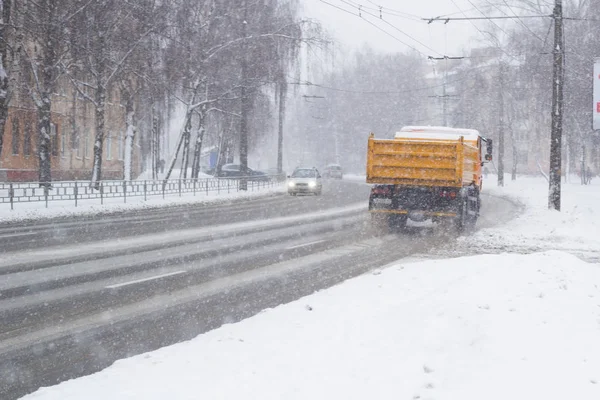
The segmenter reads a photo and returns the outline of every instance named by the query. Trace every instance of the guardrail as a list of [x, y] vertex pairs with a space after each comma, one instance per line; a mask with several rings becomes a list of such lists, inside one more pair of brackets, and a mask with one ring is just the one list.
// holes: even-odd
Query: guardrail
[[37, 182], [15, 183], [0, 183], [0, 204], [9, 204], [12, 211], [16, 203], [44, 202], [46, 209], [51, 201], [73, 201], [75, 208], [81, 200], [99, 199], [101, 205], [105, 199], [122, 198], [125, 204], [128, 197], [143, 197], [145, 201], [152, 196], [173, 197], [191, 193], [195, 195], [208, 194], [216, 192], [217, 194], [239, 192], [243, 182], [246, 182], [248, 192], [274, 186], [285, 179], [285, 175], [269, 175], [266, 179], [262, 177], [210, 178], [159, 180], [112, 181], [105, 180], [99, 183], [98, 189], [93, 188], [89, 181], [58, 181], [52, 182], [50, 188]]

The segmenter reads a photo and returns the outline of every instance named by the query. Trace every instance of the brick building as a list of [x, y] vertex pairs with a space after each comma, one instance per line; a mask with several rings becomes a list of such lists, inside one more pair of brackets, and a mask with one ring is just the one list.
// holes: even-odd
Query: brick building
[[[91, 177], [93, 158], [93, 146], [95, 134], [95, 121], [94, 106], [77, 93], [68, 82], [61, 82], [58, 92], [52, 98], [51, 156], [52, 180], [85, 180]], [[3, 149], [0, 155], [0, 182], [37, 181], [39, 163], [37, 149], [38, 136], [37, 125], [37, 112], [30, 99], [24, 92], [13, 94], [5, 128]], [[113, 91], [107, 102], [105, 116], [105, 134], [102, 167], [102, 179], [123, 179], [124, 160], [125, 110], [121, 104], [118, 91]], [[140, 148], [137, 136], [134, 142], [132, 164], [134, 177], [138, 175], [140, 170]]]

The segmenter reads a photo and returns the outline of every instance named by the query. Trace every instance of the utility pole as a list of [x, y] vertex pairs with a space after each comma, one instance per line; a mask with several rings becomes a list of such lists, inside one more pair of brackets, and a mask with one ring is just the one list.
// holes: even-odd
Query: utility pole
[[279, 175], [283, 170], [283, 132], [285, 113], [285, 105], [287, 90], [287, 85], [283, 80], [278, 83], [279, 87], [279, 104], [278, 137], [277, 169]]
[[241, 90], [240, 94], [241, 100], [240, 137], [239, 149], [240, 165], [240, 169], [243, 176], [239, 183], [239, 190], [247, 191], [247, 179], [245, 178], [248, 174], [248, 120], [251, 106], [247, 87], [248, 83], [248, 74], [247, 55], [248, 47], [246, 42], [247, 30], [248, 7], [247, 0], [243, 0], [241, 5], [243, 12], [241, 31], [242, 40], [241, 53]]
[[505, 140], [504, 123], [504, 76], [503, 65], [500, 60], [499, 67], [499, 106], [498, 110], [499, 114], [498, 131], [498, 137], [499, 141], [498, 148], [498, 164], [497, 173], [498, 178], [497, 182], [499, 187], [504, 187], [504, 144]]
[[549, 209], [560, 211], [561, 203], [561, 193], [562, 133], [563, 103], [563, 71], [564, 67], [563, 62], [564, 49], [563, 36], [563, 17], [562, 0], [555, 0], [555, 5], [553, 14], [554, 22], [554, 39], [553, 82], [551, 142], [550, 151], [549, 190], [549, 197], [548, 199]]

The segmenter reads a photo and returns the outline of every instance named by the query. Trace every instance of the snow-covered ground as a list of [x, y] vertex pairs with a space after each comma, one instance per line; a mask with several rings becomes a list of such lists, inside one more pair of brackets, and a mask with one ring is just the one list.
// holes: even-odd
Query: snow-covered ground
[[15, 205], [14, 210], [10, 210], [10, 203], [0, 204], [0, 222], [16, 221], [26, 219], [35, 219], [117, 212], [121, 211], [141, 209], [187, 204], [195, 204], [224, 201], [239, 198], [246, 198], [287, 192], [286, 191], [285, 183], [278, 183], [271, 187], [252, 187], [246, 192], [227, 191], [223, 190], [219, 193], [211, 191], [207, 194], [200, 191], [194, 195], [193, 193], [183, 193], [180, 198], [177, 194], [168, 194], [164, 200], [161, 196], [149, 196], [146, 201], [142, 196], [131, 196], [126, 198], [126, 204], [123, 197], [105, 198], [102, 205], [100, 199], [79, 200], [76, 208], [73, 200], [57, 201], [50, 201], [47, 209], [44, 202], [19, 203]]
[[521, 178], [515, 182], [507, 180], [504, 188], [496, 188], [490, 179], [485, 191], [510, 197], [524, 205], [524, 214], [502, 226], [486, 229], [460, 239], [457, 251], [440, 259], [423, 260], [416, 257], [396, 263], [235, 324], [227, 325], [202, 335], [193, 340], [120, 361], [102, 372], [39, 390], [25, 399], [234, 399], [366, 399], [600, 399], [600, 264], [595, 263], [600, 253], [600, 185], [583, 186], [572, 184], [563, 185], [563, 212], [547, 211], [547, 182], [537, 178]]
[[542, 178], [520, 178], [516, 181], [511, 181], [509, 175], [505, 179], [505, 187], [499, 189], [495, 179], [488, 179], [486, 191], [493, 194], [507, 196], [525, 205], [524, 213], [514, 221], [489, 229], [482, 230], [473, 235], [461, 238], [460, 249], [466, 251], [471, 248], [473, 254], [506, 252], [521, 253], [529, 253], [537, 251], [560, 250], [569, 252], [589, 261], [600, 262], [600, 182], [596, 181], [591, 185], [583, 186], [578, 183], [563, 183], [561, 212], [548, 211], [548, 183]]

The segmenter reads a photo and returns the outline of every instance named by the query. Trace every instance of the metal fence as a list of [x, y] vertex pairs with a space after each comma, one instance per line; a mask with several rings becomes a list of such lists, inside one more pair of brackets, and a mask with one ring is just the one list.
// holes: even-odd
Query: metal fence
[[128, 197], [142, 197], [146, 200], [153, 196], [171, 197], [185, 194], [202, 195], [240, 192], [243, 182], [246, 183], [248, 192], [259, 190], [264, 188], [273, 187], [284, 180], [284, 176], [272, 175], [257, 181], [256, 177], [220, 178], [179, 179], [165, 180], [108, 181], [100, 181], [97, 189], [92, 186], [89, 181], [58, 181], [52, 182], [50, 188], [37, 182], [17, 183], [0, 183], [0, 204], [9, 204], [12, 210], [16, 203], [44, 202], [46, 207], [53, 201], [72, 201], [76, 208], [81, 200], [98, 199], [100, 204], [104, 204], [104, 199], [121, 198], [125, 204]]

